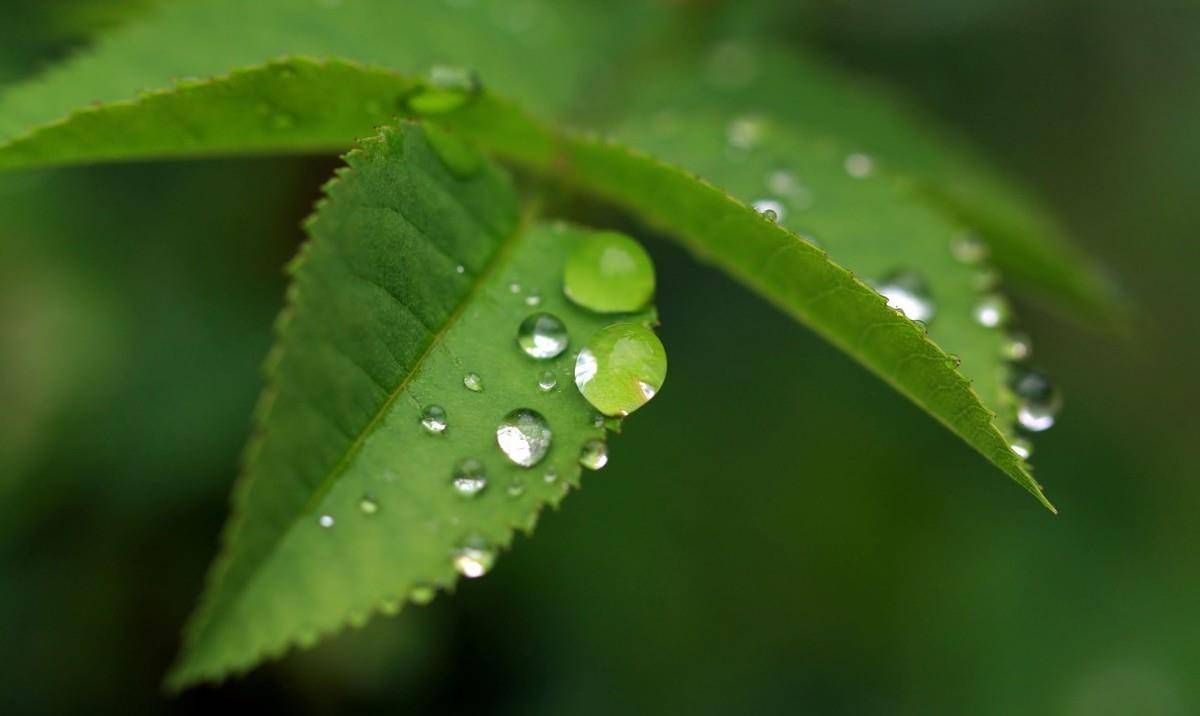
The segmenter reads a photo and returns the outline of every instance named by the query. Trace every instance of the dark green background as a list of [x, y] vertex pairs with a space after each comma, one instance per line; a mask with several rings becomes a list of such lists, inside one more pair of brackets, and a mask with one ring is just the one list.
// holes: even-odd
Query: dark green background
[[[166, 701], [156, 690], [214, 550], [283, 285], [280, 269], [300, 240], [298, 225], [334, 164], [327, 160], [148, 164], [0, 176], [0, 440], [0, 708], [7, 713], [198, 711], [242, 705], [289, 712], [752, 713], [1190, 714], [1200, 712], [1199, 458], [1196, 310], [1200, 287], [1200, 7], [1182, 2], [939, 0], [887, 4], [855, 0], [777, 11], [791, 35], [849, 67], [891, 83], [970, 135], [1003, 168], [1043, 194], [1081, 244], [1112, 267], [1139, 306], [1131, 337], [1121, 339], [1089, 331], [1019, 302], [1021, 323], [1034, 336], [1036, 361], [1058, 379], [1068, 397], [1060, 425], [1038, 439], [1033, 463], [1062, 514], [1055, 519], [932, 420], [788, 319], [663, 241], [649, 241], [660, 271], [659, 305], [672, 368], [663, 391], [613, 443], [613, 460], [482, 580], [462, 585], [457, 594], [260, 669], [247, 678]], [[24, 1], [0, 6], [0, 79], [17, 80], [65, 53], [117, 13], [74, 0], [57, 7]]]

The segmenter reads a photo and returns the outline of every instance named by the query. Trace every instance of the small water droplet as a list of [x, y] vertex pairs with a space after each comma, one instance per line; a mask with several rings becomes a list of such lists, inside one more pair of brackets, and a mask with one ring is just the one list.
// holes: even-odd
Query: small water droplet
[[593, 416], [592, 421], [592, 426], [596, 428], [600, 428], [604, 427], [605, 420], [605, 416], [598, 413]]
[[785, 215], [785, 207], [779, 202], [772, 199], [760, 199], [753, 202], [753, 208], [760, 214], [769, 221], [775, 222], [783, 220]]
[[377, 513], [379, 509], [379, 505], [376, 499], [370, 495], [363, 495], [358, 502], [359, 510], [365, 515], [373, 515]]
[[477, 373], [469, 372], [463, 377], [463, 383], [466, 388], [474, 392], [483, 392], [483, 383], [481, 378]]
[[1028, 460], [1032, 454], [1033, 448], [1032, 442], [1022, 437], [1017, 437], [1012, 440], [1010, 447], [1011, 451], [1023, 459]]
[[543, 459], [551, 444], [552, 433], [544, 417], [531, 409], [523, 408], [512, 411], [504, 418], [496, 430], [496, 439], [501, 452], [513, 463], [523, 467], [531, 467]]
[[541, 373], [538, 379], [538, 387], [541, 392], [550, 392], [557, 386], [557, 377], [553, 371], [548, 370]]
[[558, 474], [555, 469], [551, 468], [544, 473], [543, 479], [545, 483], [550, 484], [554, 483], [558, 478]]
[[437, 405], [428, 405], [423, 410], [420, 417], [420, 424], [428, 434], [440, 434], [444, 432], [448, 426], [446, 411], [441, 407]]
[[597, 439], [593, 439], [586, 442], [581, 450], [579, 458], [579, 463], [584, 467], [591, 470], [598, 470], [602, 468], [607, 464], [608, 458], [608, 450], [607, 445], [604, 441]]
[[524, 302], [526, 306], [534, 307], [539, 306], [542, 300], [541, 297], [538, 293], [534, 292], [529, 294], [524, 298]]
[[1020, 361], [1027, 360], [1032, 354], [1032, 343], [1030, 338], [1025, 333], [1013, 333], [1008, 338], [1003, 348], [1002, 354], [1005, 359], [1012, 361]]
[[887, 299], [888, 306], [900, 312], [911, 320], [929, 324], [936, 314], [936, 305], [923, 277], [914, 271], [908, 270], [901, 270], [887, 276], [875, 286], [875, 290]]
[[744, 151], [752, 149], [758, 145], [765, 138], [767, 131], [767, 121], [759, 116], [746, 115], [735, 118], [726, 128], [726, 139], [730, 147]]
[[515, 295], [521, 293], [521, 285], [516, 282], [511, 282], [508, 286], [509, 292]]
[[871, 175], [875, 169], [874, 161], [869, 155], [862, 153], [850, 153], [844, 160], [843, 165], [846, 172], [849, 176], [859, 179], [865, 178]]
[[569, 340], [567, 329], [560, 319], [550, 313], [536, 313], [527, 317], [518, 328], [516, 339], [519, 346], [525, 354], [536, 359], [544, 360], [556, 357], [566, 350]]
[[587, 400], [604, 415], [625, 416], [647, 403], [646, 385], [654, 392], [660, 390], [666, 376], [667, 364], [665, 349], [654, 332], [642, 325], [633, 323], [617, 323], [604, 328], [593, 335], [576, 359], [574, 375], [576, 386]]
[[953, 237], [950, 244], [950, 250], [955, 259], [964, 264], [976, 264], [988, 257], [988, 247], [974, 231], [963, 231]]
[[427, 585], [417, 585], [412, 588], [409, 594], [409, 600], [416, 605], [426, 605], [433, 601], [436, 596], [436, 590], [433, 586]]
[[455, 552], [453, 563], [456, 570], [463, 576], [470, 579], [478, 578], [487, 574], [494, 565], [496, 554], [492, 548], [485, 546], [481, 540], [474, 540]]
[[486, 472], [484, 466], [477, 460], [468, 458], [458, 463], [452, 473], [452, 486], [457, 493], [465, 497], [473, 497], [483, 490], [487, 484]]
[[473, 71], [459, 67], [439, 65], [431, 68], [423, 85], [407, 99], [408, 108], [415, 113], [425, 115], [445, 113], [459, 108], [480, 94], [482, 87], [477, 75]]
[[466, 269], [464, 265], [459, 264], [455, 268], [456, 273], [461, 274], [459, 275], [464, 274]]
[[615, 313], [636, 311], [646, 305], [652, 297], [655, 289], [655, 275], [653, 263], [643, 247], [634, 239], [616, 232], [603, 231], [593, 233], [580, 240], [569, 256], [564, 269], [564, 292], [569, 299], [580, 306], [599, 313]]
[[318, 524], [323, 528], [332, 528], [335, 523], [333, 516], [326, 514], [322, 514], [318, 519]]
[[1053, 426], [1062, 404], [1062, 398], [1057, 389], [1045, 375], [1035, 370], [1026, 370], [1015, 374], [1011, 380], [1010, 387], [1019, 400], [1017, 418], [1019, 425], [1023, 428], [1032, 432], [1041, 432]]
[[1002, 296], [994, 294], [983, 298], [977, 303], [972, 312], [973, 318], [979, 325], [991, 328], [1000, 326], [1006, 323], [1010, 316], [1010, 310], [1007, 302]]
[[518, 497], [525, 493], [525, 487], [522, 481], [515, 479], [507, 486], [506, 490], [507, 494], [512, 497]]

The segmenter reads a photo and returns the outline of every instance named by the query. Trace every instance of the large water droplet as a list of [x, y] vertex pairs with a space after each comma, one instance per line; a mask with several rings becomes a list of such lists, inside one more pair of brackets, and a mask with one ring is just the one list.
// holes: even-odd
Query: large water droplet
[[569, 256], [564, 271], [564, 293], [576, 304], [600, 313], [630, 312], [640, 309], [650, 301], [655, 289], [655, 275], [652, 261], [642, 246], [632, 238], [615, 232], [596, 232], [581, 240]]
[[598, 470], [604, 467], [608, 461], [608, 450], [607, 445], [604, 441], [597, 439], [593, 439], [586, 442], [582, 447], [579, 458], [579, 463], [584, 467], [591, 470]]
[[513, 463], [523, 467], [531, 467], [543, 459], [551, 444], [552, 433], [544, 417], [535, 411], [523, 408], [511, 412], [504, 418], [496, 430], [497, 443], [504, 455]]
[[843, 165], [846, 172], [850, 177], [861, 179], [870, 176], [873, 172], [875, 167], [874, 161], [869, 155], [861, 153], [851, 153], [844, 160]]
[[486, 470], [478, 460], [468, 458], [458, 463], [452, 473], [452, 486], [457, 493], [465, 497], [473, 497], [483, 490], [487, 484]]
[[456, 571], [464, 577], [474, 579], [485, 575], [493, 567], [496, 556], [495, 550], [485, 545], [482, 540], [473, 540], [456, 551], [453, 562]]
[[550, 313], [536, 313], [527, 317], [520, 325], [517, 332], [517, 343], [526, 354], [537, 359], [550, 359], [558, 356], [567, 348], [569, 340], [566, 327], [560, 319]]
[[1041, 432], [1053, 426], [1062, 404], [1062, 398], [1057, 389], [1044, 374], [1033, 370], [1027, 370], [1015, 374], [1010, 383], [1010, 387], [1019, 400], [1017, 416], [1018, 423], [1022, 428], [1034, 432]]
[[980, 325], [986, 327], [998, 327], [1006, 323], [1010, 316], [1010, 309], [1007, 302], [1002, 296], [993, 294], [983, 298], [977, 303], [972, 312], [974, 320]]
[[358, 507], [363, 514], [368, 516], [376, 514], [380, 508], [378, 502], [372, 495], [363, 495], [358, 502]]
[[466, 388], [474, 392], [483, 392], [483, 383], [481, 378], [477, 373], [469, 372], [464, 375], [463, 383]]
[[580, 351], [575, 364], [575, 383], [582, 394], [601, 413], [611, 416], [625, 416], [642, 406], [660, 389], [665, 379], [667, 363], [664, 347], [653, 331], [639, 324], [629, 323], [617, 323], [604, 328], [593, 335], [584, 349]]
[[760, 199], [753, 202], [753, 208], [766, 219], [773, 222], [782, 221], [785, 215], [785, 207], [779, 202], [772, 199]]
[[875, 286], [876, 291], [886, 298], [888, 306], [899, 311], [911, 320], [930, 324], [936, 313], [936, 306], [925, 281], [921, 275], [911, 270], [902, 270], [889, 275]]
[[407, 99], [408, 108], [416, 114], [426, 115], [446, 113], [457, 109], [473, 99], [481, 92], [481, 86], [478, 77], [473, 71], [459, 67], [445, 66], [434, 66], [430, 70], [424, 84]]
[[538, 387], [541, 392], [550, 392], [557, 386], [557, 377], [553, 371], [548, 370], [541, 373], [538, 379]]
[[446, 411], [441, 407], [437, 405], [429, 405], [424, 408], [420, 417], [420, 425], [430, 434], [442, 434], [446, 429], [448, 424]]

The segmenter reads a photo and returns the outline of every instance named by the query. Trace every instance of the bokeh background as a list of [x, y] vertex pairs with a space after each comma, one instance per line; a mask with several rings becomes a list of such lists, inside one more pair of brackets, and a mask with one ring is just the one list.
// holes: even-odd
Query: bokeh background
[[[0, 709], [7, 713], [200, 712], [243, 705], [267, 712], [543, 713], [1200, 714], [1200, 390], [1196, 309], [1200, 299], [1200, 6], [1177, 0], [935, 0], [899, 3], [841, 2], [764, 5], [783, 32], [848, 68], [894, 86], [972, 138], [998, 165], [1041, 194], [1082, 245], [1112, 268], [1138, 307], [1129, 337], [1106, 336], [1019, 301], [1021, 324], [1034, 336], [1036, 362], [1057, 378], [1068, 399], [1059, 425], [1038, 439], [1033, 463], [1062, 515], [1054, 519], [949, 433], [817, 338], [670, 244], [653, 240], [671, 372], [663, 393], [613, 442], [614, 460], [501, 560], [493, 574], [431, 604], [367, 626], [222, 686], [165, 699], [157, 689], [215, 547], [284, 285], [280, 270], [301, 239], [298, 227], [334, 163], [327, 159], [153, 163], [0, 176]], [[138, 2], [0, 3], [0, 82], [16, 81], [67, 55]]]

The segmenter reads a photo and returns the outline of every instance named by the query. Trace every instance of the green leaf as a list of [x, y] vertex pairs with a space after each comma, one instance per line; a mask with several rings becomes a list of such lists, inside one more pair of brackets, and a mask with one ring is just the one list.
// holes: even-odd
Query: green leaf
[[[579, 479], [581, 449], [606, 434], [595, 413], [572, 385], [573, 361], [569, 351], [552, 360], [535, 361], [517, 348], [517, 327], [530, 312], [528, 297], [539, 296], [538, 309], [561, 317], [576, 347], [612, 320], [571, 305], [558, 290], [567, 253], [590, 232], [559, 225], [531, 224], [531, 215], [519, 216], [516, 196], [506, 179], [482, 157], [470, 175], [445, 165], [436, 146], [418, 126], [387, 130], [352, 153], [307, 226], [311, 239], [291, 268], [294, 278], [267, 369], [270, 376], [224, 538], [224, 548], [211, 573], [206, 594], [189, 627], [184, 650], [168, 681], [174, 689], [235, 673], [381, 611], [392, 611], [407, 598], [424, 601], [432, 590], [454, 585], [456, 549], [482, 547], [474, 559], [486, 563], [490, 550], [509, 545], [514, 529], [531, 530], [541, 505], [556, 504]], [[509, 463], [497, 446], [497, 425], [519, 407], [533, 409], [546, 418], [554, 436], [548, 455], [531, 470]], [[451, 486], [455, 466], [471, 458], [486, 471], [487, 487], [473, 498], [465, 498]], [[444, 408], [448, 428], [433, 435], [419, 421], [430, 404]], [[556, 374], [558, 388], [540, 391], [538, 379], [548, 368]], [[481, 376], [480, 392], [463, 386], [468, 371]], [[648, 314], [623, 314], [623, 320], [653, 321]]]
[[[650, 157], [592, 137], [562, 133], [486, 91], [456, 111], [436, 115], [437, 121], [473, 138], [505, 158], [544, 175], [602, 195], [682, 241], [833, 342], [920, 405], [1042, 501], [1040, 489], [1007, 445], [1014, 403], [1005, 386], [1006, 369], [1000, 358], [1005, 336], [970, 322], [971, 309], [979, 298], [975, 272], [954, 262], [948, 247], [957, 228], [917, 201], [909, 191], [879, 177], [861, 181], [846, 176], [838, 149], [787, 128], [769, 137], [785, 158], [813, 174], [814, 190], [832, 192], [815, 200], [812, 226], [785, 216], [785, 223], [836, 247], [861, 274], [872, 281], [897, 268], [915, 268], [937, 284], [934, 296], [942, 308], [932, 327], [977, 379], [975, 390], [955, 368], [954, 361], [926, 338], [922, 329], [883, 307], [881, 297], [794, 233], [769, 223], [727, 194]], [[304, 85], [337, 93], [352, 106], [363, 107], [370, 93], [353, 102], [347, 97], [358, 88], [404, 98], [414, 85], [397, 74], [338, 61], [321, 62], [299, 59], [236, 72], [227, 78], [150, 96], [124, 111], [144, 107], [148, 116], [189, 116], [192, 107], [223, 107], [232, 114], [254, 114], [261, 103], [265, 77], [304, 77]], [[681, 144], [647, 134], [643, 140], [672, 155], [726, 157], [724, 117], [698, 113], [681, 117]], [[748, 154], [745, 170], [716, 161], [704, 166], [748, 198], [767, 170]], [[190, 135], [216, 137], [212, 150], [220, 152], [256, 151], [263, 135], [191, 125]], [[144, 133], [124, 133], [126, 157], [173, 155], [177, 146], [149, 126]], [[19, 146], [42, 162], [55, 155], [57, 144], [49, 134], [0, 150], [0, 161]], [[298, 124], [278, 130], [278, 142], [300, 152], [307, 138], [324, 130]], [[112, 109], [86, 110], [68, 125], [86, 122], [131, 127], [133, 121], [105, 117]], [[298, 112], [306, 100], [303, 91], [273, 93], [277, 109]]]

